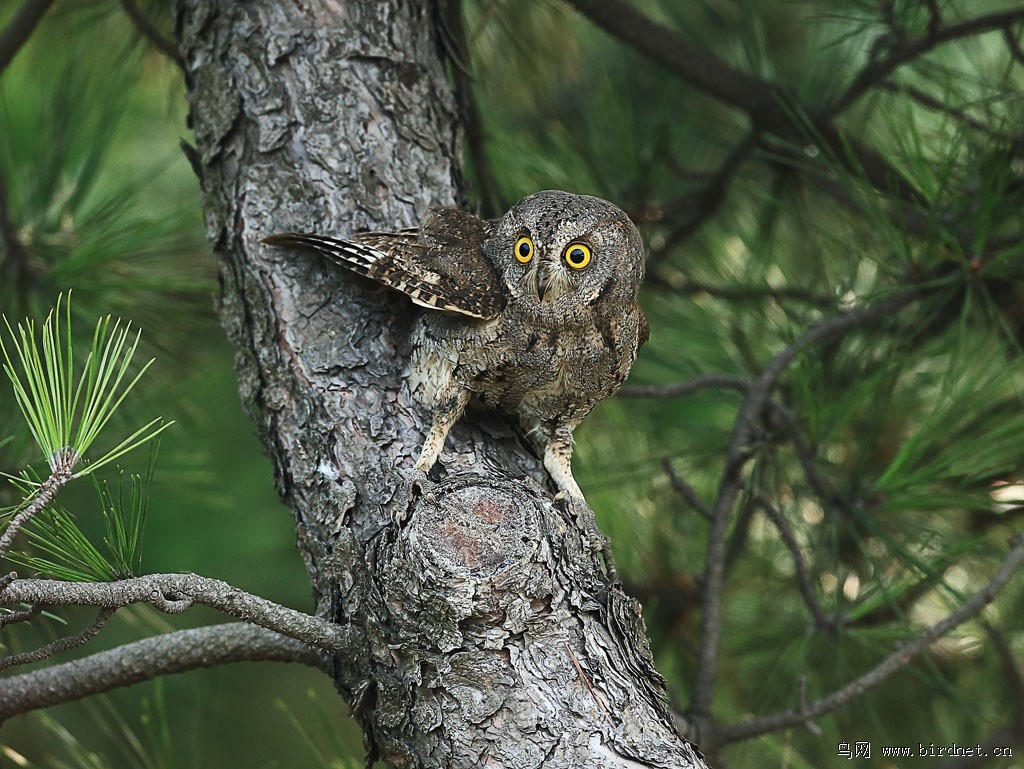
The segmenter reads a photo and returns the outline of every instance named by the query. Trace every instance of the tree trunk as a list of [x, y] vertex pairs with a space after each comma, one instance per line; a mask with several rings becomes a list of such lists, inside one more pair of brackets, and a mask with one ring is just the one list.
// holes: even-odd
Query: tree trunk
[[351, 627], [360, 643], [334, 665], [336, 684], [363, 723], [371, 756], [402, 767], [545, 767], [705, 766], [675, 732], [635, 603], [621, 592], [572, 516], [555, 505], [539, 462], [509, 424], [490, 414], [470, 414], [449, 436], [442, 482], [414, 487], [409, 477], [429, 420], [401, 386], [413, 306], [400, 296], [307, 255], [263, 247], [257, 241], [268, 233], [299, 229], [341, 235], [360, 228], [387, 229], [411, 225], [431, 205], [451, 205], [460, 199], [461, 139], [434, 6], [424, 0], [334, 3], [225, 2], [180, 0], [175, 17], [187, 74], [209, 239], [221, 260], [221, 317], [236, 352], [241, 394], [275, 467], [278, 490], [296, 517], [297, 535], [322, 616]]

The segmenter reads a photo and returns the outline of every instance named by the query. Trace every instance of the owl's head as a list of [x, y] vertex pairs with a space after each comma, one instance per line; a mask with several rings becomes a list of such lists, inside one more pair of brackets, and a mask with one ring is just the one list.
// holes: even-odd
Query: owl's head
[[509, 289], [510, 296], [526, 311], [542, 316], [560, 317], [599, 303], [623, 303], [634, 299], [644, 274], [645, 251], [637, 229], [622, 210], [602, 199], [559, 191], [542, 191], [524, 198], [500, 219], [486, 248]]

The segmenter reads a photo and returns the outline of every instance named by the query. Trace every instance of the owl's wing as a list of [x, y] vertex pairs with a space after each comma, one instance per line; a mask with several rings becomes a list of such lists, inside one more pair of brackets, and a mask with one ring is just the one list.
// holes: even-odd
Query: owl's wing
[[415, 303], [428, 308], [454, 312], [480, 319], [491, 319], [503, 310], [507, 302], [506, 288], [483, 247], [490, 233], [491, 225], [470, 214], [453, 209], [432, 209], [419, 227], [392, 232], [357, 233], [344, 240], [308, 233], [285, 233], [268, 236], [262, 242], [272, 245], [313, 250], [334, 262], [406, 294]]

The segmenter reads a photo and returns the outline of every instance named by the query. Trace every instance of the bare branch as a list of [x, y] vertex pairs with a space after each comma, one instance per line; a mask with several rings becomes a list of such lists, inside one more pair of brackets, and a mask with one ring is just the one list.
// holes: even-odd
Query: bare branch
[[1003, 37], [1012, 58], [1019, 64], [1024, 65], [1024, 52], [1018, 39], [1018, 34], [1008, 26], [1003, 29]]
[[172, 42], [161, 34], [160, 32], [139, 9], [134, 0], [120, 0], [125, 12], [142, 35], [146, 38], [161, 52], [177, 64], [179, 68], [184, 69], [184, 63]]
[[[680, 76], [695, 88], [746, 113], [752, 124], [752, 133], [773, 133], [790, 141], [803, 141], [808, 128], [812, 128], [833, 156], [852, 170], [868, 179], [875, 188], [894, 192], [907, 201], [918, 203], [922, 197], [911, 183], [879, 153], [852, 136], [842, 133], [829, 121], [830, 115], [822, 115], [799, 102], [776, 83], [743, 72], [708, 51], [699, 49], [671, 30], [651, 20], [622, 0], [570, 0], [571, 4], [595, 23], [636, 50]], [[808, 125], [799, 125], [793, 116], [807, 117]]]
[[714, 748], [805, 723], [824, 714], [835, 711], [863, 695], [866, 691], [877, 686], [894, 673], [904, 667], [936, 640], [979, 613], [996, 598], [1017, 571], [1024, 559], [1024, 534], [1017, 534], [1011, 541], [1011, 548], [1003, 562], [987, 585], [974, 594], [946, 617], [925, 630], [912, 641], [894, 651], [873, 669], [829, 695], [820, 699], [798, 712], [790, 711], [718, 728], [709, 739]]
[[858, 327], [891, 315], [923, 296], [920, 289], [913, 289], [829, 318], [819, 323], [773, 358], [750, 388], [735, 422], [712, 514], [705, 559], [703, 614], [700, 654], [690, 709], [696, 718], [709, 717], [713, 695], [721, 628], [721, 595], [724, 584], [726, 539], [732, 510], [742, 487], [742, 471], [751, 455], [749, 449], [757, 421], [764, 412], [778, 379], [802, 352]]
[[679, 383], [663, 386], [649, 386], [639, 385], [622, 387], [617, 394], [621, 397], [636, 398], [666, 398], [688, 396], [703, 389], [714, 388], [726, 388], [746, 392], [750, 386], [750, 381], [738, 376], [725, 374], [707, 374]]
[[351, 647], [350, 633], [343, 627], [280, 605], [238, 589], [222, 581], [193, 574], [156, 574], [119, 581], [98, 583], [81, 583], [37, 579], [15, 580], [0, 595], [0, 604], [41, 604], [49, 606], [92, 606], [115, 609], [135, 603], [147, 603], [166, 613], [179, 614], [196, 604], [204, 605], [319, 648], [338, 653]]
[[0, 659], [0, 671], [10, 667], [38, 662], [60, 653], [83, 645], [91, 640], [99, 633], [116, 610], [112, 608], [102, 608], [94, 621], [76, 635], [60, 638], [33, 651], [10, 655]]
[[670, 458], [664, 457], [662, 465], [668, 475], [673, 488], [691, 508], [707, 520], [711, 519], [711, 512], [707, 504], [687, 481], [679, 475], [672, 463]]
[[793, 560], [798, 586], [805, 603], [814, 620], [817, 629], [830, 635], [835, 633], [837, 624], [834, 618], [828, 616], [821, 605], [813, 586], [808, 569], [796, 537], [784, 515], [764, 494], [757, 495], [756, 502], [778, 531]]
[[762, 115], [775, 114], [780, 90], [778, 85], [749, 74], [720, 59], [709, 52], [698, 48], [669, 29], [651, 20], [623, 0], [570, 0], [570, 4], [599, 26], [629, 45], [680, 76], [698, 90], [748, 113]]
[[328, 674], [330, 665], [329, 657], [299, 641], [285, 637], [273, 631], [241, 623], [219, 625], [176, 631], [130, 643], [74, 661], [3, 679], [0, 688], [0, 723], [13, 716], [54, 705], [73, 701], [164, 675], [244, 661], [300, 662]]
[[37, 488], [28, 505], [13, 516], [0, 537], [0, 558], [4, 557], [10, 548], [18, 531], [51, 503], [52, 503], [60, 489], [71, 480], [74, 466], [77, 462], [78, 454], [72, 450], [67, 450], [52, 458], [51, 463], [55, 464], [49, 477]]
[[848, 88], [826, 111], [830, 117], [842, 112], [867, 91], [884, 81], [895, 69], [944, 43], [996, 30], [1001, 30], [1024, 20], [1024, 9], [1018, 8], [973, 18], [944, 28], [930, 22], [927, 34], [921, 38], [901, 40], [899, 44], [892, 46], [886, 55], [871, 62], [864, 67]]
[[686, 240], [702, 226], [721, 206], [732, 182], [742, 166], [757, 146], [758, 134], [752, 131], [740, 142], [734, 146], [717, 171], [710, 175], [706, 184], [698, 190], [693, 191], [670, 203], [665, 207], [672, 212], [677, 212], [679, 223], [672, 227], [663, 244], [656, 250], [652, 250], [650, 258], [652, 272], [671, 248]]
[[947, 104], [943, 101], [912, 85], [900, 84], [887, 79], [877, 84], [879, 89], [895, 94], [907, 96], [927, 109], [945, 114], [969, 128], [980, 132], [1000, 141], [1009, 141], [1011, 137], [993, 132], [992, 127], [973, 117], [964, 110]]
[[52, 4], [54, 0], [25, 0], [8, 25], [0, 35], [0, 72], [3, 71], [31, 35], [36, 26]]
[[[36, 618], [42, 612], [42, 607], [37, 605], [24, 610], [16, 611], [12, 611], [5, 613], [0, 613], [0, 627], [17, 623], [30, 621]], [[10, 575], [5, 576], [6, 583], [9, 584], [13, 579], [7, 579]], [[4, 584], [0, 582], [0, 588]]]

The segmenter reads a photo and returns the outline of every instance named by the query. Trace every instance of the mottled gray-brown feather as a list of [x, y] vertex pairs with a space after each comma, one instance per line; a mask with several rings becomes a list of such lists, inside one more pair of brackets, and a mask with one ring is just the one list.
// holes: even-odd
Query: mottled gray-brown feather
[[494, 319], [507, 304], [506, 290], [493, 264], [485, 252], [484, 246], [491, 229], [489, 224], [470, 214], [453, 209], [431, 209], [419, 227], [390, 232], [357, 233], [344, 240], [311, 233], [289, 232], [269, 236], [261, 242], [271, 245], [312, 250], [334, 262], [406, 294], [413, 302], [428, 308], [453, 312], [479, 319]]

